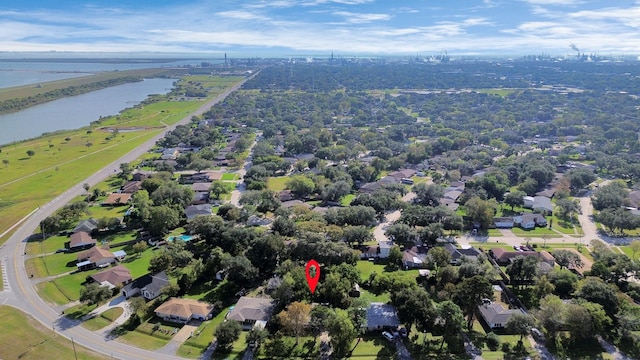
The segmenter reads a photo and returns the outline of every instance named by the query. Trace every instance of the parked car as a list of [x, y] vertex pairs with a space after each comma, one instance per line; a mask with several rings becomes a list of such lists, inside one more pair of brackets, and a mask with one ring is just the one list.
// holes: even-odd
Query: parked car
[[57, 253], [68, 253], [69, 251], [69, 249], [65, 248], [62, 248], [58, 249], [54, 252]]
[[406, 338], [408, 336], [408, 332], [406, 328], [405, 327], [401, 327], [403, 328], [400, 328], [398, 332], [399, 332], [400, 336]]
[[382, 333], [382, 334], [388, 341], [393, 342], [394, 340], [394, 336], [390, 333], [386, 331], [385, 331], [383, 332]]

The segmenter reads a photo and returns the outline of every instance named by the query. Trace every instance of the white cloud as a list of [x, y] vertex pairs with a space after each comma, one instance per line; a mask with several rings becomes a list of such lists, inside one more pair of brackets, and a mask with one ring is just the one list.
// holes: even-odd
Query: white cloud
[[561, 5], [565, 6], [570, 5], [576, 5], [582, 3], [582, 1], [578, 0], [523, 0], [524, 2], [535, 5]]
[[383, 21], [390, 20], [391, 16], [387, 14], [376, 14], [358, 13], [343, 11], [336, 11], [331, 14], [338, 16], [343, 17], [346, 23], [353, 24], [360, 24], [373, 22], [378, 21]]
[[251, 12], [243, 11], [235, 10], [237, 11], [229, 11], [219, 12], [216, 14], [225, 18], [235, 19], [242, 20], [259, 20], [263, 21], [265, 20], [269, 20], [269, 18], [267, 17], [252, 13]]

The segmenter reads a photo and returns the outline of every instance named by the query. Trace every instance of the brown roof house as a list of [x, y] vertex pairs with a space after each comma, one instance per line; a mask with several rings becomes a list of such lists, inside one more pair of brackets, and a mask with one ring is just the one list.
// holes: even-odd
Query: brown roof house
[[121, 188], [121, 192], [124, 193], [132, 194], [142, 189], [142, 181], [127, 181]]
[[241, 297], [231, 311], [227, 314], [226, 319], [237, 321], [246, 329], [250, 329], [254, 327], [264, 328], [264, 327], [270, 318], [274, 307], [272, 299], [247, 297]]
[[109, 194], [107, 198], [102, 202], [102, 205], [111, 206], [120, 206], [127, 205], [129, 201], [130, 201], [132, 197], [132, 193], [111, 193], [113, 194]]
[[83, 270], [92, 269], [98, 267], [106, 267], [113, 263], [115, 263], [116, 259], [115, 255], [110, 251], [106, 249], [99, 247], [93, 247], [88, 250], [78, 254], [77, 257], [77, 266], [79, 270]]
[[68, 246], [70, 250], [79, 250], [86, 249], [92, 247], [96, 245], [96, 240], [92, 238], [90, 234], [84, 231], [73, 233], [70, 237], [69, 245]]
[[125, 267], [121, 265], [118, 265], [92, 275], [87, 278], [88, 281], [93, 281], [102, 285], [103, 286], [107, 286], [112, 289], [119, 286], [124, 286], [132, 281], [132, 277], [130, 271]]
[[504, 266], [509, 264], [512, 260], [514, 258], [518, 256], [532, 256], [537, 257], [540, 261], [548, 264], [553, 267], [555, 264], [555, 260], [551, 254], [546, 251], [542, 251], [538, 252], [534, 251], [510, 251], [500, 248], [493, 248], [489, 250], [489, 254], [493, 257], [498, 265]]
[[171, 298], [162, 304], [154, 311], [156, 315], [166, 321], [177, 323], [188, 323], [191, 319], [202, 320], [210, 320], [214, 307], [210, 304], [192, 299], [178, 298]]

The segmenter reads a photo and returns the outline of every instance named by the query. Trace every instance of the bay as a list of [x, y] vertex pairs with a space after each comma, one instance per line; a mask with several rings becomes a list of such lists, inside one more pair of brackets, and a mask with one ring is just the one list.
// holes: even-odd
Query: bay
[[135, 106], [144, 100], [151, 94], [164, 94], [169, 92], [173, 85], [174, 79], [167, 79], [153, 78], [139, 82], [120, 85], [76, 96], [60, 99], [32, 107], [10, 114], [0, 115], [0, 145], [36, 137], [46, 132], [74, 129], [89, 125], [93, 121], [106, 116], [119, 114], [123, 109]]

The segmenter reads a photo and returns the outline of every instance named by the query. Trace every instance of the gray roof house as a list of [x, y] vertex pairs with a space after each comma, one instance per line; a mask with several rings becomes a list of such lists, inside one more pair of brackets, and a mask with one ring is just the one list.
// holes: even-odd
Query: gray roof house
[[513, 314], [518, 313], [522, 313], [521, 309], [504, 309], [501, 304], [495, 303], [491, 303], [489, 304], [484, 304], [479, 306], [478, 309], [482, 317], [487, 324], [491, 329], [503, 329]]
[[93, 230], [97, 229], [98, 222], [95, 218], [91, 218], [89, 219], [83, 220], [79, 222], [77, 226], [72, 230], [72, 233], [75, 233], [83, 231], [89, 233], [91, 233]]
[[169, 284], [169, 282], [166, 273], [163, 271], [155, 274], [146, 274], [134, 280], [122, 289], [122, 293], [125, 298], [129, 298], [138, 294], [148, 300], [152, 300], [159, 296], [162, 289]]
[[464, 257], [471, 259], [476, 260], [481, 253], [479, 250], [473, 247], [465, 248], [458, 248], [454, 245], [450, 243], [445, 243], [444, 248], [451, 254], [451, 264], [456, 265], [460, 265]]
[[397, 328], [400, 324], [396, 309], [391, 305], [380, 303], [371, 303], [366, 310], [366, 318], [367, 320], [366, 331], [374, 331], [386, 329]]
[[225, 316], [229, 320], [233, 320], [241, 323], [244, 329], [250, 329], [255, 326], [264, 328], [264, 327], [270, 318], [274, 307], [272, 299], [247, 297], [241, 297], [231, 311]]
[[213, 211], [212, 206], [209, 204], [200, 204], [198, 205], [193, 205], [186, 207], [184, 211], [186, 216], [188, 220], [190, 220], [197, 216], [208, 216], [212, 215]]

